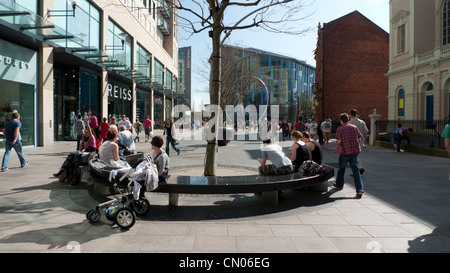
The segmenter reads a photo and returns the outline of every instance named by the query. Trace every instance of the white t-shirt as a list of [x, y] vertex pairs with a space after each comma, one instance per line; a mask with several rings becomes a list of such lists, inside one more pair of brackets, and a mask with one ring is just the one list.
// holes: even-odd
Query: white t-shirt
[[308, 124], [308, 129], [310, 134], [317, 134], [317, 127], [318, 127], [317, 123], [312, 123]]

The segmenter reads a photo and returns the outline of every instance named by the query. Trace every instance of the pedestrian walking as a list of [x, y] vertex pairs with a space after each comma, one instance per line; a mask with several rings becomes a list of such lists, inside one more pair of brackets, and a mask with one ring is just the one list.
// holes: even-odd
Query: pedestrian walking
[[317, 131], [318, 125], [315, 120], [315, 118], [313, 118], [310, 123], [309, 123], [307, 127], [308, 129], [307, 131], [309, 132], [310, 136], [311, 139], [316, 140], [317, 135]]
[[280, 126], [282, 130], [282, 138], [284, 142], [287, 137], [288, 137], [289, 133], [289, 125], [286, 118], [284, 118], [282, 124], [281, 122], [281, 126]]
[[107, 122], [107, 118], [105, 117], [103, 117], [103, 121], [100, 125], [100, 134], [101, 140], [107, 139], [107, 132], [109, 129], [109, 125], [111, 125]]
[[[360, 144], [363, 147], [367, 147], [367, 135], [369, 131], [364, 121], [358, 118], [357, 115], [357, 111], [356, 109], [352, 109], [351, 111], [350, 109], [350, 119], [349, 123], [355, 125], [361, 133]], [[363, 174], [365, 170], [360, 159], [360, 157], [358, 157], [358, 162], [359, 170], [361, 175]]]
[[166, 154], [169, 155], [169, 143], [173, 148], [177, 153], [178, 156], [180, 154], [180, 150], [177, 146], [176, 131], [171, 118], [167, 118], [165, 122], [164, 127], [166, 138]]
[[348, 162], [350, 165], [352, 170], [356, 194], [355, 198], [361, 198], [364, 192], [363, 182], [358, 168], [358, 155], [361, 151], [359, 140], [361, 134], [356, 126], [348, 123], [349, 117], [347, 113], [342, 113], [339, 118], [341, 125], [336, 132], [336, 137], [338, 145], [335, 153], [339, 154], [339, 167], [337, 175], [336, 180], [333, 185], [336, 190], [342, 190], [344, 185], [344, 176], [346, 167]]
[[17, 112], [12, 112], [12, 120], [8, 121], [5, 125], [4, 131], [6, 139], [5, 140], [5, 151], [2, 162], [2, 167], [1, 172], [5, 172], [9, 171], [8, 167], [10, 154], [12, 147], [16, 151], [22, 168], [30, 163], [24, 158], [22, 150], [22, 145], [20, 133], [20, 129], [22, 125], [20, 121], [20, 114]]
[[321, 123], [321, 127], [323, 134], [324, 138], [324, 142], [323, 147], [325, 149], [329, 148], [328, 147], [329, 142], [332, 128], [332, 124], [329, 118], [329, 116], [326, 116], [324, 121]]
[[146, 118], [143, 122], [145, 134], [145, 142], [148, 142], [150, 138], [154, 137], [153, 136], [152, 127], [152, 121], [151, 121], [149, 116], [146, 116]]
[[80, 113], [78, 116], [78, 120], [76, 120], [75, 125], [75, 130], [77, 137], [77, 145], [76, 149], [78, 152], [80, 145], [81, 141], [85, 131], [85, 128], [83, 120], [82, 119], [83, 117]]
[[139, 120], [139, 119], [136, 118], [136, 120], [134, 124], [133, 125], [135, 132], [136, 132], [136, 136], [134, 140], [135, 142], [139, 142], [140, 140], [139, 136], [141, 129], [142, 124]]

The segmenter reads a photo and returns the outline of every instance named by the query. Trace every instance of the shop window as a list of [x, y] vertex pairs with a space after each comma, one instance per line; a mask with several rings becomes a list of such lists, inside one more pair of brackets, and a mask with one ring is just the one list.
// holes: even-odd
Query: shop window
[[4, 149], [4, 127], [7, 121], [11, 120], [11, 118], [13, 111], [18, 111], [20, 115], [20, 121], [22, 124], [20, 131], [23, 146], [34, 145], [35, 143], [35, 116], [34, 85], [26, 84], [4, 80], [0, 80], [0, 149]]

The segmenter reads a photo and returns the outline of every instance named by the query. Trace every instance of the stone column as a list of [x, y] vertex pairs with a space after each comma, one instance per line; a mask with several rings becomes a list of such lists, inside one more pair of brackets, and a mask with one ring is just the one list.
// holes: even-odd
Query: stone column
[[53, 65], [53, 47], [46, 46], [39, 49], [38, 72], [39, 70], [38, 105], [39, 129], [37, 146], [47, 146], [54, 143], [54, 130], [57, 125], [54, 121], [54, 104], [53, 75], [54, 66]]
[[380, 119], [381, 115], [380, 115], [376, 113], [376, 109], [374, 109], [374, 113], [371, 115], [369, 115], [370, 119], [370, 130], [371, 130], [369, 138], [369, 145], [372, 145], [373, 147], [376, 137], [376, 132], [377, 130], [376, 125], [376, 121]]

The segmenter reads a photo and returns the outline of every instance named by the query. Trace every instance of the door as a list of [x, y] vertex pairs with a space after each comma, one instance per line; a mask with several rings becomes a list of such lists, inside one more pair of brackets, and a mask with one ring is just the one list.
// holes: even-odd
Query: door
[[433, 122], [434, 106], [434, 96], [432, 95], [428, 95], [430, 96], [426, 96], [426, 113], [427, 129], [432, 129]]

